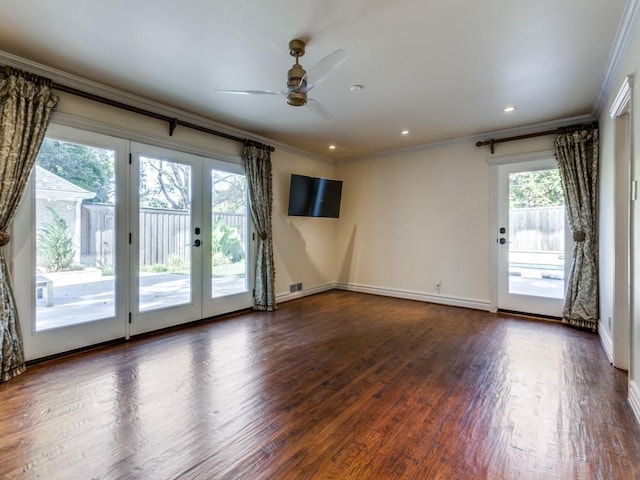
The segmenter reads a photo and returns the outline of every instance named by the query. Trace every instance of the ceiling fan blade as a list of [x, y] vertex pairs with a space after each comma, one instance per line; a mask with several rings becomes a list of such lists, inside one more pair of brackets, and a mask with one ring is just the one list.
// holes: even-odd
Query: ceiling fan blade
[[217, 89], [214, 91], [222, 93], [241, 95], [276, 95], [281, 96], [282, 94], [281, 92], [277, 92], [261, 90], [219, 90]]
[[328, 121], [332, 120], [334, 118], [331, 114], [322, 103], [314, 99], [309, 98], [306, 105], [313, 113]]
[[304, 86], [306, 80], [306, 86], [298, 91], [307, 92], [320, 83], [334, 70], [347, 60], [348, 55], [343, 49], [338, 49], [324, 58], [308, 70], [306, 75], [303, 78], [300, 84]]

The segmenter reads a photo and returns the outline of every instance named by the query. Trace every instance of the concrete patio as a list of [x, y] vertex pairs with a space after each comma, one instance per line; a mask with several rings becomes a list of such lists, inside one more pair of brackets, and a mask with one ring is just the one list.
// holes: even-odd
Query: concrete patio
[[[97, 268], [74, 272], [62, 272], [50, 273], [43, 275], [52, 281], [53, 291], [53, 299], [48, 299], [51, 306], [46, 306], [47, 300], [45, 295], [37, 299], [36, 308], [36, 322], [38, 331], [78, 324], [115, 316], [114, 286], [115, 276], [102, 276]], [[169, 273], [151, 273], [145, 272], [140, 274], [140, 311], [146, 311], [180, 305], [190, 302], [190, 288], [188, 275]], [[227, 277], [225, 278], [211, 278], [214, 298], [246, 291], [245, 278]]]

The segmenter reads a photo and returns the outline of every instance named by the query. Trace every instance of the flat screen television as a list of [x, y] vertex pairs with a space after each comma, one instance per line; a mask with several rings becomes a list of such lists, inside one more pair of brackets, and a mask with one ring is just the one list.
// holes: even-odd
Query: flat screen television
[[342, 187], [342, 181], [292, 174], [291, 177], [288, 213], [289, 216], [297, 216], [318, 217], [339, 218]]

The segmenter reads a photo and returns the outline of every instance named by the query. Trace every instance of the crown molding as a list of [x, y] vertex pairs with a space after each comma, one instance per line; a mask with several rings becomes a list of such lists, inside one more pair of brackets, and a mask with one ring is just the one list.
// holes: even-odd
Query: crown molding
[[417, 152], [454, 145], [470, 143], [489, 138], [495, 139], [513, 136], [523, 135], [577, 124], [594, 122], [597, 119], [590, 114], [582, 115], [517, 127], [506, 129], [491, 131], [471, 136], [459, 137], [447, 140], [408, 147], [378, 153], [364, 157], [355, 157], [339, 160], [339, 163], [353, 162], [402, 154]]
[[622, 85], [615, 98], [609, 111], [609, 115], [611, 119], [622, 115], [629, 111], [630, 107], [634, 76], [633, 74], [626, 76]]
[[315, 154], [265, 137], [218, 122], [212, 119], [166, 105], [160, 102], [145, 98], [74, 75], [0, 50], [0, 63], [33, 73], [50, 79], [56, 83], [77, 89], [85, 92], [173, 118], [177, 118], [196, 125], [215, 130], [231, 135], [242, 137], [258, 142], [271, 145], [278, 149], [326, 163], [335, 164], [333, 159]]
[[640, 0], [627, 0], [624, 12], [618, 27], [618, 30], [608, 60], [603, 77], [602, 83], [593, 111], [593, 117], [598, 118], [604, 109], [607, 101], [613, 89], [613, 84], [632, 43], [640, 18]]

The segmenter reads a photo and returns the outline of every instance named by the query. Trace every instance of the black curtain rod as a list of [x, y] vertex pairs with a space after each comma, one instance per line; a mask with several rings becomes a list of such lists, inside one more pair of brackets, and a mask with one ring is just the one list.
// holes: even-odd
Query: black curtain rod
[[[169, 135], [172, 136], [177, 126], [181, 126], [241, 143], [247, 143], [260, 144], [256, 142], [205, 127], [181, 120], [177, 118], [164, 115], [103, 97], [53, 82], [52, 83], [52, 88], [62, 92], [68, 93], [111, 106], [167, 122], [169, 125]], [[275, 151], [274, 147], [265, 145], [271, 152]]]
[[507, 137], [499, 139], [492, 139], [476, 142], [476, 147], [480, 147], [489, 145], [491, 149], [491, 153], [494, 154], [494, 148], [495, 144], [543, 136], [555, 134], [568, 133], [584, 130], [598, 129], [598, 122], [592, 122], [590, 123], [572, 125], [544, 131], [510, 137]]
[[[272, 152], [275, 151], [274, 147], [262, 144], [261, 143], [239, 137], [181, 120], [177, 118], [164, 115], [123, 103], [70, 87], [51, 81], [51, 88], [60, 91], [101, 103], [124, 110], [160, 120], [169, 123], [169, 135], [172, 136], [177, 126], [183, 126], [195, 130], [245, 144], [261, 145], [268, 149]], [[2, 69], [6, 72], [9, 69], [18, 70], [11, 67], [6, 66]]]

